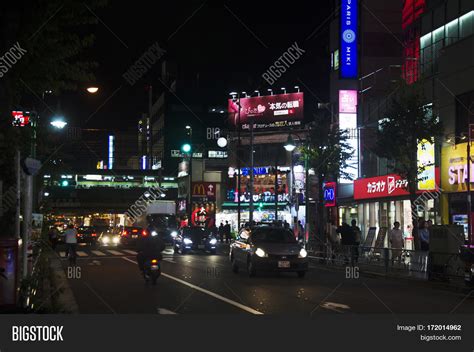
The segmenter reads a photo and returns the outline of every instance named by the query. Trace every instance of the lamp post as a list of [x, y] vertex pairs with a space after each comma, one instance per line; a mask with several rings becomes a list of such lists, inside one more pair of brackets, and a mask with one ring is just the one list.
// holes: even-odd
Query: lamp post
[[192, 127], [188, 125], [186, 126], [187, 134], [189, 137], [189, 143], [185, 143], [182, 147], [182, 151], [187, 154], [189, 155], [188, 178], [188, 207], [187, 211], [188, 215], [188, 226], [192, 226], [192, 165], [193, 161], [192, 134]]
[[[306, 241], [306, 233], [309, 232], [309, 166], [307, 153], [305, 153], [304, 156], [305, 180], [305, 219], [306, 217], [305, 225], [305, 229], [304, 244]], [[291, 134], [289, 134], [286, 144], [284, 146], [285, 150], [291, 153], [291, 173], [292, 177], [291, 192], [292, 196], [291, 198], [292, 208], [294, 205], [293, 201], [294, 187], [294, 171], [293, 152], [296, 148], [296, 144], [293, 139]], [[300, 143], [302, 143], [302, 139], [297, 135], [293, 133], [293, 135], [297, 138]], [[298, 205], [298, 199], [297, 202]]]
[[237, 171], [238, 169], [237, 176], [237, 188], [238, 202], [237, 206], [238, 212], [237, 216], [238, 216], [237, 222], [238, 226], [237, 231], [239, 231], [241, 222], [241, 160], [240, 156], [241, 144], [241, 120], [240, 118], [241, 114], [240, 93], [232, 92], [228, 94], [230, 94], [234, 103], [238, 105], [237, 133]]

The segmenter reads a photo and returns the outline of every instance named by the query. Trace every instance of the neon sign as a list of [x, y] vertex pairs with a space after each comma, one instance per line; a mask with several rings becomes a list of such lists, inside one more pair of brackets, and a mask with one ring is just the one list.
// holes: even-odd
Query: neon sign
[[347, 79], [356, 79], [358, 75], [358, 68], [357, 70], [358, 62], [357, 42], [358, 30], [358, 4], [357, 0], [341, 0], [340, 19], [340, 77]]

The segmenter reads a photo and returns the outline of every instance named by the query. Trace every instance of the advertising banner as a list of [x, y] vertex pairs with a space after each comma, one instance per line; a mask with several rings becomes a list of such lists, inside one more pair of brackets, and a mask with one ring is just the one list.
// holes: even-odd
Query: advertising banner
[[427, 140], [423, 140], [418, 143], [417, 154], [418, 166], [419, 170], [422, 166], [424, 169], [419, 175], [418, 190], [432, 190], [436, 188], [435, 179], [435, 144]]
[[216, 199], [216, 185], [215, 183], [203, 182], [193, 182], [192, 189], [192, 198], [204, 198], [210, 201], [215, 201]]
[[[467, 143], [459, 143], [455, 148], [451, 146], [443, 147], [441, 159], [441, 187], [444, 192], [465, 192], [467, 189], [468, 169], [467, 156]], [[474, 189], [472, 184], [474, 180], [474, 163], [471, 163], [471, 168], [470, 172], [471, 178], [470, 183], [472, 191]], [[473, 158], [474, 146], [471, 150], [471, 159]]]
[[393, 174], [390, 175], [354, 180], [354, 199], [366, 199], [387, 197], [396, 196], [406, 196], [410, 194], [407, 189], [408, 183], [406, 179], [402, 179], [399, 175]]
[[358, 0], [341, 0], [340, 17], [340, 77], [344, 79], [356, 79], [358, 75], [358, 51], [357, 47], [358, 41]]
[[[303, 92], [294, 93], [264, 96], [245, 98], [240, 98], [240, 125], [243, 130], [249, 130], [251, 119], [254, 123], [254, 129], [283, 128], [300, 125], [304, 118], [304, 105]], [[235, 126], [239, 125], [239, 101], [228, 100], [228, 110], [231, 125]]]

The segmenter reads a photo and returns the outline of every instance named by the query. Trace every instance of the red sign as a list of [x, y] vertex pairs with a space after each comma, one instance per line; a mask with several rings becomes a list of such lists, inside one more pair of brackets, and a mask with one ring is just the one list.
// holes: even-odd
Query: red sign
[[206, 198], [209, 200], [215, 200], [216, 198], [216, 185], [215, 183], [203, 182], [193, 182], [192, 189], [192, 197], [195, 198]]
[[399, 175], [393, 174], [388, 175], [361, 179], [354, 181], [354, 200], [388, 197], [403, 196], [409, 195], [408, 188], [408, 183], [406, 179], [402, 179]]
[[12, 111], [12, 119], [13, 117], [12, 125], [18, 127], [23, 127], [29, 124], [30, 116], [30, 112], [25, 111]]
[[[255, 129], [276, 128], [294, 126], [300, 125], [304, 117], [304, 113], [303, 92], [294, 93], [244, 98], [240, 98], [240, 124], [242, 129], [249, 129], [249, 122], [253, 119]], [[230, 123], [236, 127], [239, 123], [239, 100], [228, 99], [228, 108]]]

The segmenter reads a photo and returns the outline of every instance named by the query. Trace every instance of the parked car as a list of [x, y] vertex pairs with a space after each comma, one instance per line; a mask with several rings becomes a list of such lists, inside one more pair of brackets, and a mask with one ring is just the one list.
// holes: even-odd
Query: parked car
[[307, 251], [299, 244], [294, 235], [290, 230], [279, 227], [262, 226], [264, 227], [245, 228], [240, 231], [236, 239], [230, 246], [229, 258], [232, 264], [232, 269], [236, 274], [242, 266], [246, 268], [250, 277], [255, 276], [258, 271], [296, 272], [299, 277], [304, 277], [308, 269]]
[[198, 250], [202, 251], [206, 251], [212, 254], [216, 254], [217, 239], [208, 229], [201, 227], [193, 226], [181, 228], [178, 232], [178, 235], [174, 239], [173, 245], [175, 252], [178, 252], [182, 254], [185, 254], [190, 251], [194, 251]]
[[97, 230], [95, 227], [89, 226], [82, 226], [77, 229], [77, 237], [78, 243], [87, 243], [92, 245], [97, 244], [98, 238]]

